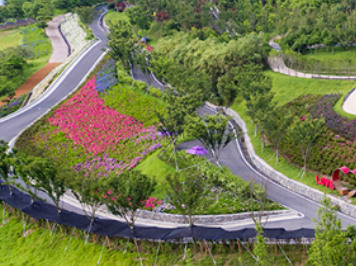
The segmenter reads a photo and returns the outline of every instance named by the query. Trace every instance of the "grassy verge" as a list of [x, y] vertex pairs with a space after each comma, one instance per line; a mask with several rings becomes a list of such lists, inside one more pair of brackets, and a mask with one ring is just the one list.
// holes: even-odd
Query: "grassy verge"
[[10, 47], [17, 46], [21, 45], [23, 42], [23, 37], [20, 32], [19, 30], [9, 30], [11, 31], [6, 31], [0, 32], [0, 50]]
[[329, 80], [319, 79], [309, 79], [305, 78], [291, 77], [281, 74], [270, 71], [267, 71], [266, 74], [271, 77], [273, 82], [273, 86], [272, 91], [276, 93], [275, 96], [275, 101], [277, 101], [279, 105], [284, 105], [285, 103], [294, 99], [301, 95], [309, 94], [322, 95], [330, 93], [341, 93], [345, 95], [353, 89], [356, 85], [356, 81]]
[[[34, 224], [27, 225], [25, 232], [27, 237], [23, 237], [23, 221], [17, 219], [12, 216], [5, 225], [0, 225], [0, 265], [7, 265], [65, 266], [108, 265], [118, 265], [122, 266], [141, 265], [132, 240], [128, 243], [126, 255], [124, 252], [127, 243], [127, 239], [119, 238], [110, 238], [110, 249], [107, 242], [103, 250], [102, 256], [99, 264], [97, 264], [102, 248], [104, 237], [95, 236], [95, 243], [93, 243], [93, 234], [86, 246], [83, 232], [78, 231], [78, 237], [75, 236], [69, 241], [72, 228], [62, 226], [63, 234], [58, 230], [53, 235], [53, 240], [44, 220], [38, 229]], [[202, 242], [198, 241], [197, 253], [193, 255], [193, 244], [189, 244], [185, 262], [182, 259], [184, 252], [184, 244], [162, 243], [164, 254], [160, 248], [157, 260], [157, 265], [213, 265], [212, 260], [208, 253], [202, 249]], [[255, 261], [244, 248], [241, 255], [238, 254], [238, 249], [234, 240], [228, 244], [214, 243], [211, 247], [211, 252], [218, 265], [257, 265]], [[143, 265], [154, 265], [156, 257], [157, 246], [157, 242], [138, 241], [140, 249]], [[294, 265], [304, 265], [308, 255], [303, 254], [303, 249], [302, 245], [281, 245], [284, 251]], [[268, 245], [267, 248], [272, 265], [290, 265], [281, 251], [275, 254], [274, 245]], [[253, 250], [253, 245], [247, 245]], [[2, 215], [4, 209], [0, 208]], [[69, 242], [67, 251], [65, 252], [68, 242]], [[38, 225], [42, 221], [37, 221]]]
[[326, 48], [320, 48], [316, 50], [314, 49], [313, 48], [312, 53], [308, 50], [309, 51], [305, 51], [302, 57], [308, 59], [312, 59], [317, 60], [326, 65], [330, 67], [334, 67], [337, 68], [343, 66], [343, 67], [348, 66], [350, 66], [355, 67], [356, 61], [356, 49], [354, 46], [351, 51], [348, 47], [345, 51], [342, 47], [335, 47], [334, 49], [334, 53], [332, 53], [332, 49], [330, 48], [329, 47], [328, 52]]

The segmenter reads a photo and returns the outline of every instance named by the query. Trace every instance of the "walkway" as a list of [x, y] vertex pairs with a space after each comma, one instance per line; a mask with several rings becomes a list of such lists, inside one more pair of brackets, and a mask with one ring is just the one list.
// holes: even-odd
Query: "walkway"
[[48, 22], [48, 26], [46, 29], [46, 33], [49, 38], [50, 38], [52, 45], [53, 51], [52, 49], [52, 54], [49, 60], [49, 63], [60, 63], [64, 62], [67, 58], [69, 54], [70, 49], [69, 49], [67, 44], [60, 31], [60, 27], [59, 26], [61, 22], [64, 17], [64, 15], [59, 15], [61, 16], [54, 17], [52, 21]]

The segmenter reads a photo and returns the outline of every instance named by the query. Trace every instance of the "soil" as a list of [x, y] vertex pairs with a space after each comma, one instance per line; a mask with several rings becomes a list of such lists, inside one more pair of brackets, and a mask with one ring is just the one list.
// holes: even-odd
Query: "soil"
[[[59, 65], [61, 64], [59, 63], [47, 63], [43, 68], [39, 70], [35, 73], [22, 85], [17, 89], [15, 93], [16, 93], [15, 97], [18, 97], [25, 94], [30, 91], [39, 83], [55, 68]], [[0, 102], [0, 106], [1, 106], [5, 104], [4, 102]]]

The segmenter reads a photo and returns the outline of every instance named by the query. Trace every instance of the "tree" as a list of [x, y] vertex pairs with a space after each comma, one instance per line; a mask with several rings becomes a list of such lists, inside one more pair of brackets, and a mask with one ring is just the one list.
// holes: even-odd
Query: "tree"
[[200, 173], [196, 170], [188, 170], [184, 172], [184, 179], [183, 183], [180, 173], [170, 174], [166, 175], [167, 186], [167, 190], [168, 202], [175, 207], [184, 218], [187, 223], [191, 226], [193, 226], [195, 221], [193, 216], [196, 214], [199, 208], [204, 208], [204, 206], [208, 206], [210, 203], [210, 197], [206, 197], [209, 195], [210, 191], [209, 185], [206, 181], [205, 177]]
[[141, 173], [134, 171], [127, 172], [125, 171], [119, 175], [116, 173], [112, 174], [108, 179], [106, 185], [102, 188], [107, 192], [104, 196], [106, 205], [110, 212], [123, 218], [131, 229], [134, 229], [138, 209], [143, 207], [143, 201], [147, 199], [149, 195], [153, 192], [156, 185], [156, 182], [154, 178], [152, 179]]
[[222, 151], [232, 140], [237, 139], [233, 130], [229, 125], [229, 118], [218, 115], [208, 115], [210, 116], [198, 117], [187, 117], [186, 130], [188, 135], [192, 136], [202, 142], [205, 147], [209, 150], [213, 150], [213, 154], [215, 163], [218, 164], [218, 160], [220, 155]]
[[14, 194], [13, 193], [13, 189], [14, 179], [14, 173], [12, 167], [13, 164], [14, 166], [14, 153], [12, 152], [8, 152], [9, 147], [7, 143], [3, 140], [0, 140], [0, 176], [5, 182], [8, 186], [10, 191], [10, 195]]
[[86, 6], [81, 6], [83, 7], [79, 7], [75, 8], [75, 13], [77, 13], [79, 17], [81, 22], [87, 25], [91, 23], [93, 21], [96, 14], [96, 11], [94, 7]]
[[76, 198], [80, 203], [83, 211], [87, 218], [93, 223], [95, 219], [95, 216], [98, 210], [104, 203], [103, 192], [102, 188], [105, 184], [104, 178], [99, 176], [99, 172], [94, 169], [90, 169], [88, 172], [83, 170], [72, 176], [68, 182], [70, 188], [72, 192]]
[[129, 72], [133, 65], [133, 51], [135, 47], [135, 44], [132, 39], [132, 32], [130, 28], [130, 24], [125, 21], [120, 21], [116, 24], [112, 24], [109, 20], [110, 32], [108, 36], [108, 44], [107, 44], [110, 49], [109, 53], [110, 57], [116, 60], [121, 61], [123, 66], [124, 66], [125, 70]]
[[263, 266], [267, 266], [271, 265], [270, 261], [270, 257], [268, 251], [265, 238], [263, 235], [263, 229], [261, 225], [257, 223], [256, 224], [256, 231], [257, 233], [256, 238], [256, 242], [254, 246], [254, 252], [257, 258], [257, 264]]
[[306, 118], [303, 122], [299, 118], [295, 120], [289, 131], [289, 138], [301, 151], [304, 163], [303, 162], [303, 167], [298, 175], [298, 177], [301, 173], [301, 179], [307, 172], [307, 160], [314, 146], [317, 142], [319, 138], [322, 134], [325, 121], [324, 119], [314, 119], [308, 114]]
[[[355, 228], [354, 226], [349, 226], [346, 231], [342, 230], [342, 224], [340, 219], [336, 215], [336, 206], [332, 206], [330, 198], [324, 197], [321, 203], [322, 203], [323, 207], [319, 208], [317, 213], [320, 219], [314, 221], [316, 222], [315, 233], [315, 239], [311, 245], [308, 255], [309, 255], [307, 263], [311, 265], [318, 265], [322, 266], [335, 265], [354, 265], [356, 257], [356, 251]], [[352, 242], [348, 243], [351, 237]]]
[[63, 166], [59, 166], [54, 160], [37, 157], [32, 162], [28, 171], [31, 175], [31, 179], [34, 188], [39, 190], [45, 193], [50, 197], [57, 209], [58, 213], [61, 213], [61, 208], [60, 204], [61, 198], [66, 192], [67, 188], [65, 185], [68, 179], [74, 175], [74, 169], [63, 168]]
[[272, 147], [275, 151], [276, 159], [276, 166], [279, 161], [279, 152], [280, 144], [283, 139], [287, 133], [289, 128], [293, 121], [293, 115], [289, 113], [285, 108], [277, 108], [267, 113], [263, 120], [261, 122], [261, 126], [264, 132], [271, 143]]
[[175, 160], [176, 170], [179, 170], [179, 165], [178, 167], [176, 148], [177, 144], [177, 140], [180, 135], [184, 133], [185, 119], [188, 115], [193, 115], [197, 108], [203, 104], [202, 100], [204, 99], [202, 91], [198, 89], [193, 91], [192, 88], [186, 87], [188, 88], [178, 87], [175, 88], [168, 86], [165, 89], [164, 99], [167, 104], [166, 109], [160, 113], [155, 113], [161, 124], [156, 128], [165, 135], [168, 139], [170, 143], [168, 144], [173, 146], [173, 151]]
[[152, 78], [151, 69], [152, 69], [151, 64], [151, 60], [152, 56], [151, 55], [147, 50], [143, 48], [135, 53], [135, 62], [138, 67], [145, 76], [148, 85], [147, 88], [147, 93], [152, 82]]
[[131, 24], [136, 34], [136, 41], [138, 38], [138, 33], [140, 22], [142, 23], [141, 20], [143, 20], [142, 17], [145, 17], [143, 13], [144, 12], [142, 8], [138, 6], [137, 6], [129, 8], [126, 12], [125, 12], [129, 18]]

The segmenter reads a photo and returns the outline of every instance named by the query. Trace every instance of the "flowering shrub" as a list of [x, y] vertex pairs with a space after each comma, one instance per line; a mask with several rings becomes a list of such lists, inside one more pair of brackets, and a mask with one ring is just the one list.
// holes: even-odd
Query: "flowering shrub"
[[60, 106], [48, 120], [50, 124], [58, 127], [68, 138], [72, 139], [74, 143], [83, 146], [87, 150], [95, 155], [102, 153], [107, 150], [116, 146], [119, 142], [139, 133], [143, 129], [143, 125], [137, 121], [132, 117], [126, 115], [120, 114], [116, 111], [108, 107], [104, 106], [104, 101], [99, 97], [98, 93], [95, 89], [95, 80], [91, 79], [69, 100]]
[[310, 109], [311, 114], [315, 118], [319, 118], [324, 117], [327, 127], [332, 131], [339, 134], [341, 136], [346, 138], [350, 140], [356, 140], [356, 120], [352, 120], [342, 116], [335, 111], [333, 107], [340, 98], [342, 94], [328, 94], [319, 98], [316, 102]]
[[148, 199], [143, 201], [144, 209], [150, 210], [150, 211], [158, 207], [162, 204], [162, 201], [157, 198], [149, 197]]
[[[112, 108], [106, 106], [104, 101], [99, 95], [106, 97], [107, 93], [99, 94], [96, 88], [97, 76], [91, 79], [75, 94], [58, 108], [48, 117], [39, 130], [33, 137], [33, 141], [46, 157], [52, 157], [74, 167], [77, 171], [99, 169], [99, 176], [105, 176], [109, 172], [113, 171], [120, 173], [124, 170], [129, 170], [135, 167], [143, 158], [161, 147], [165, 136], [159, 136], [153, 121], [154, 110], [161, 105], [157, 104], [151, 105], [152, 101], [138, 94], [135, 100], [129, 92], [124, 93], [119, 96], [122, 105], [129, 109], [141, 110], [139, 117], [144, 121], [150, 121], [151, 126], [146, 127], [132, 116], [123, 114]], [[143, 107], [142, 109], [136, 104], [146, 104], [149, 108]], [[109, 95], [115, 98], [115, 94], [110, 90]], [[104, 68], [108, 67], [107, 63]]]

